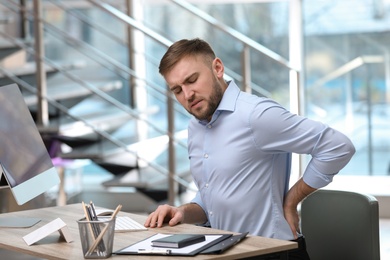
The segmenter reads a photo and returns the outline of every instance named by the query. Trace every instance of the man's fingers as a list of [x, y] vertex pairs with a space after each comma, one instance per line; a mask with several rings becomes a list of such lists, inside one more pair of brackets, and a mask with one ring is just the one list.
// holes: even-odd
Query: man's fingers
[[170, 211], [170, 210], [169, 206], [165, 205], [160, 205], [156, 210], [150, 214], [145, 222], [144, 226], [153, 228], [156, 227], [162, 227], [164, 222], [166, 219]]
[[163, 222], [163, 218], [161, 221], [160, 219], [160, 223], [158, 223], [160, 216], [161, 213], [159, 213], [156, 211], [152, 213], [151, 213], [146, 220], [144, 224], [145, 227], [148, 227], [153, 228], [157, 226], [159, 226], [161, 227]]
[[145, 227], [155, 227], [153, 226], [152, 225], [153, 221], [152, 219], [154, 218], [154, 214], [152, 213], [151, 213], [146, 220], [144, 224]]
[[174, 226], [178, 224], [180, 221], [180, 217], [177, 215], [176, 215], [169, 221], [169, 225], [171, 226]]

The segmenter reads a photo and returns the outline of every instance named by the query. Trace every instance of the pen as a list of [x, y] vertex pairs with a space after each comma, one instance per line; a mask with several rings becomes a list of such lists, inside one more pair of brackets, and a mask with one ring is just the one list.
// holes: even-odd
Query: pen
[[[91, 222], [92, 221], [98, 221], [98, 218], [95, 209], [95, 207], [92, 201], [90, 201], [89, 208], [87, 205], [87, 210], [89, 214]], [[100, 227], [98, 223], [95, 223], [91, 225], [94, 228], [95, 236], [94, 238], [97, 238], [101, 232], [101, 231]], [[101, 241], [98, 246], [100, 251], [103, 252], [105, 251], [105, 246], [103, 242], [104, 241]]]
[[94, 220], [98, 220], [98, 217], [95, 210], [95, 207], [92, 201], [90, 202], [90, 206], [93, 218], [92, 216], [93, 221]]
[[169, 255], [171, 254], [171, 250], [169, 249], [138, 249], [138, 254], [156, 254]]

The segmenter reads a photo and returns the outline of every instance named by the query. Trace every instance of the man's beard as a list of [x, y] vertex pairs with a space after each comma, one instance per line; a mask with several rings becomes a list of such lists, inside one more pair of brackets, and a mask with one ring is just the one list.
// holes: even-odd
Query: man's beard
[[196, 118], [199, 120], [206, 120], [210, 121], [221, 100], [222, 100], [223, 94], [222, 86], [221, 85], [218, 81], [214, 79], [214, 83], [213, 90], [207, 101], [207, 105], [206, 110], [197, 114], [193, 113], [190, 113]]

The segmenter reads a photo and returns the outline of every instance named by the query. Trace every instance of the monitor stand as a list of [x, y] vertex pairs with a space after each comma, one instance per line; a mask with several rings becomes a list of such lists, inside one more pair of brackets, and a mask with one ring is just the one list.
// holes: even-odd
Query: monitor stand
[[0, 228], [5, 228], [3, 227], [12, 228], [26, 228], [34, 226], [36, 224], [42, 220], [38, 218], [25, 218], [19, 217], [21, 218], [9, 217], [1, 217], [0, 215]]
[[[1, 215], [3, 214], [0, 214], [0, 228], [26, 228], [31, 227], [38, 223], [38, 222], [42, 220], [38, 218], [22, 218], [6, 217]], [[9, 188], [7, 179], [6, 179], [1, 170], [3, 168], [0, 168], [0, 189], [7, 188]], [[2, 167], [1, 164], [0, 162], [0, 167]]]
[[[21, 217], [16, 218], [14, 217], [3, 217], [1, 213], [0, 216], [0, 228], [27, 228], [33, 226], [38, 223], [41, 219], [37, 218], [33, 218], [25, 217], [27, 218]], [[7, 188], [9, 188], [8, 183], [8, 182], [5, 176], [3, 176], [1, 162], [0, 165], [0, 189]]]

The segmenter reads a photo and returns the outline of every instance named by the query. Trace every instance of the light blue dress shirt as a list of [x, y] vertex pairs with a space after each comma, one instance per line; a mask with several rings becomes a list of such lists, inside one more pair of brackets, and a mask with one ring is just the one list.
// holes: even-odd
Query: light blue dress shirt
[[210, 122], [200, 121], [194, 118], [190, 121], [188, 131], [188, 147], [191, 170], [198, 192], [192, 203], [197, 203], [204, 209], [211, 227], [234, 232], [248, 232], [254, 235], [288, 240], [295, 239], [283, 213], [283, 198], [289, 187], [289, 183], [291, 160], [291, 153], [310, 154], [312, 158], [304, 173], [303, 179], [310, 186], [316, 188], [324, 187], [331, 182], [334, 175], [347, 164], [354, 153], [354, 147], [350, 140], [343, 134], [321, 123], [291, 113], [274, 101], [243, 92], [242, 93], [232, 80]]

